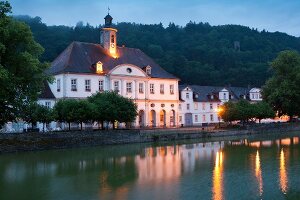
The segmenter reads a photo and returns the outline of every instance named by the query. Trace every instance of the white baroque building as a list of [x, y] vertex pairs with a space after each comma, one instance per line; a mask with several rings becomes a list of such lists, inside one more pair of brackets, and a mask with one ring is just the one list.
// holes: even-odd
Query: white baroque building
[[105, 18], [105, 25], [101, 32], [101, 40], [100, 44], [96, 44], [79, 42], [73, 42], [53, 61], [50, 68], [47, 73], [51, 74], [54, 77], [55, 81], [47, 86], [40, 98], [39, 103], [52, 108], [57, 100], [65, 98], [86, 98], [98, 92], [107, 91], [117, 91], [120, 95], [132, 99], [136, 104], [138, 108], [138, 115], [133, 125], [139, 127], [173, 127], [178, 126], [178, 111], [179, 95], [178, 78], [163, 69], [148, 56], [138, 49], [117, 46], [117, 29], [113, 28], [112, 23], [112, 17], [108, 14]]
[[178, 106], [179, 112], [178, 123], [182, 126], [206, 126], [210, 124], [215, 124], [220, 122], [221, 120], [218, 115], [219, 107], [226, 102], [231, 101], [237, 101], [241, 99], [249, 100], [252, 104], [261, 100], [262, 102], [261, 89], [257, 88], [252, 88], [252, 89], [240, 87], [220, 87], [210, 86], [188, 85], [180, 85], [179, 88], [180, 98], [180, 102]]

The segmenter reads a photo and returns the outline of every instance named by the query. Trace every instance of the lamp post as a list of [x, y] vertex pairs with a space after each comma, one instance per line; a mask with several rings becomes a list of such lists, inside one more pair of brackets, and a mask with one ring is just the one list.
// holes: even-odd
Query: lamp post
[[219, 129], [221, 125], [221, 113], [225, 110], [221, 107], [219, 107], [217, 108], [217, 112], [219, 123]]

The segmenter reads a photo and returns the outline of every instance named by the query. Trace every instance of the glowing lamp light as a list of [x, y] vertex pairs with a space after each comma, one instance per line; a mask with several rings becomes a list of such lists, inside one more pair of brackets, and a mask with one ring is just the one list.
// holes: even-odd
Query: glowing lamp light
[[109, 49], [110, 55], [114, 58], [118, 58], [117, 51], [116, 53], [116, 48], [111, 48]]
[[103, 72], [103, 63], [102, 62], [98, 62], [96, 65], [96, 73], [98, 74], [102, 74]]

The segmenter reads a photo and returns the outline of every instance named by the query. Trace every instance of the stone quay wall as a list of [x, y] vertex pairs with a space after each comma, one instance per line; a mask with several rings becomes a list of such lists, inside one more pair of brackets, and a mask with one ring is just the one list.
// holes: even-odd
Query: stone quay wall
[[100, 130], [61, 132], [35, 133], [5, 134], [0, 134], [0, 153], [6, 153], [30, 151], [34, 151], [54, 149], [59, 149], [96, 146], [121, 144], [140, 143], [165, 141], [184, 140], [190, 139], [211, 138], [213, 137], [223, 139], [227, 137], [271, 133], [283, 133], [293, 131], [300, 131], [300, 124], [296, 123], [292, 124], [274, 124], [250, 126], [244, 128], [240, 130], [236, 129], [224, 129], [224, 130], [208, 128], [189, 128], [167, 129], [134, 130], [106, 130], [104, 131]]

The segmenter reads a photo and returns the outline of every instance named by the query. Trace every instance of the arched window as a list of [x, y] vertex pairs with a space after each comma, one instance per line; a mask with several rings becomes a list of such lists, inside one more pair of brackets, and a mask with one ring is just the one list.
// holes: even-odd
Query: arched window
[[115, 35], [112, 35], [111, 38], [111, 43], [115, 43]]

